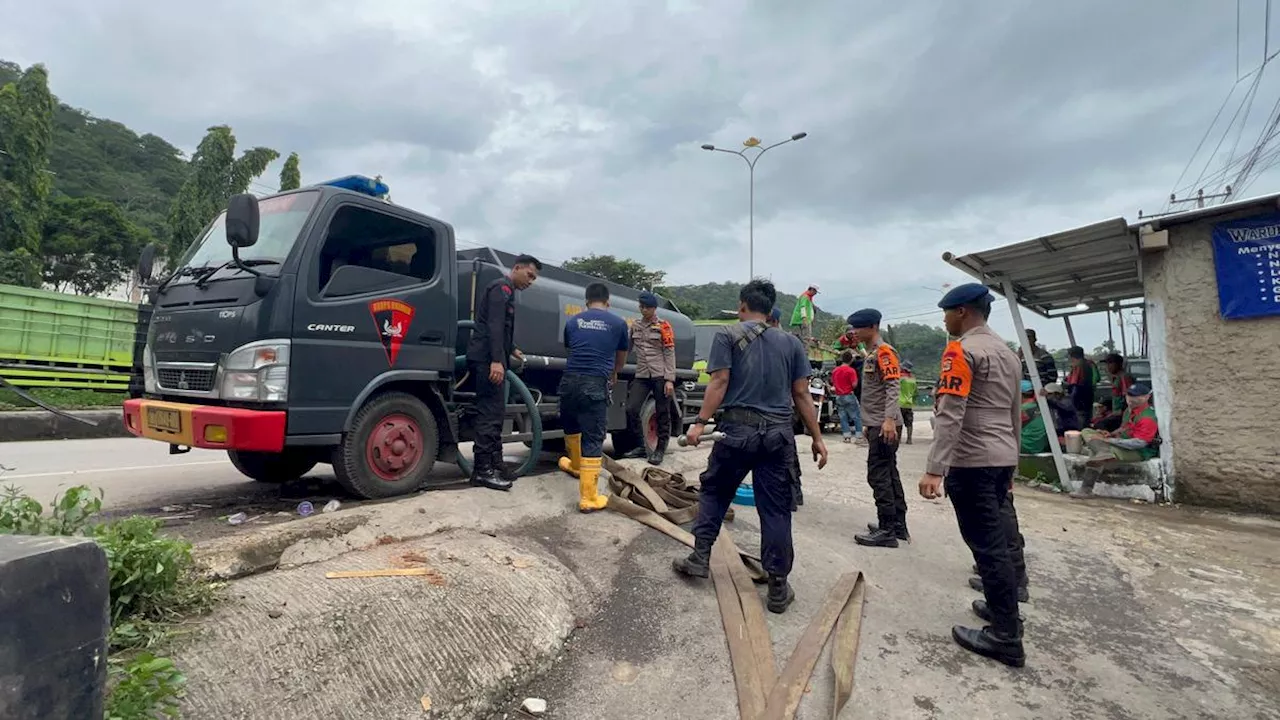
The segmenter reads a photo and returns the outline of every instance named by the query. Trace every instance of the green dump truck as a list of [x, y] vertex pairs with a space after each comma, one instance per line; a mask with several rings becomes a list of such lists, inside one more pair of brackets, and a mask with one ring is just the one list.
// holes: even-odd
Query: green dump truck
[[139, 316], [138, 306], [126, 302], [74, 295], [10, 285], [0, 285], [0, 377], [17, 387], [58, 387], [122, 391], [128, 388]]

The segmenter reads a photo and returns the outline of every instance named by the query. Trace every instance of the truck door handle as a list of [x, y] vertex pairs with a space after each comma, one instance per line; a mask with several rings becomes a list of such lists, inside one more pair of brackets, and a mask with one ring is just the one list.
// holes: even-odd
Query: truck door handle
[[443, 333], [433, 331], [420, 334], [419, 341], [422, 343], [438, 343], [443, 341]]

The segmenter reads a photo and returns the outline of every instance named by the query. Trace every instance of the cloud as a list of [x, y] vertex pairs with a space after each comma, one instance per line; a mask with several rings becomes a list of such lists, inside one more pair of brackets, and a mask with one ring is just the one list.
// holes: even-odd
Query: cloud
[[[1191, 4], [1172, 13], [1161, 0], [1068, 3], [909, 3], [569, 0], [523, 3], [388, 0], [364, 5], [332, 0], [225, 1], [211, 7], [126, 0], [97, 4], [0, 0], [0, 49], [14, 61], [49, 65], [55, 92], [65, 101], [192, 149], [210, 124], [232, 124], [240, 143], [300, 152], [305, 182], [357, 172], [384, 176], [396, 201], [453, 222], [462, 242], [536, 253], [554, 261], [591, 251], [627, 256], [667, 271], [673, 282], [708, 282], [747, 278], [748, 167], [739, 159], [698, 149], [708, 141], [733, 150], [750, 135], [772, 142], [804, 130], [810, 137], [770, 151], [755, 169], [755, 268], [791, 291], [818, 280], [826, 306], [842, 314], [867, 304], [929, 322], [939, 286], [966, 280], [939, 259], [942, 252], [980, 250], [1160, 205], [1236, 75], [1235, 10], [1216, 3]], [[1259, 18], [1249, 15], [1241, 51], [1261, 60]], [[1106, 336], [1105, 322], [1076, 323], [1090, 348]], [[1259, 91], [1259, 117], [1279, 93], [1268, 84]], [[1050, 345], [1065, 345], [1065, 333], [1040, 321]], [[274, 186], [274, 167], [259, 182]]]

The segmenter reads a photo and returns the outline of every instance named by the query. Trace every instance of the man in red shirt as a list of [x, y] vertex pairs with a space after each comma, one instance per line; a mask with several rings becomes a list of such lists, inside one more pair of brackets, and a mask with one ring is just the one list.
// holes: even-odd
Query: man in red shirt
[[853, 353], [847, 349], [840, 357], [840, 363], [832, 372], [832, 383], [836, 406], [840, 420], [844, 444], [852, 442], [854, 437], [862, 439], [862, 427], [860, 407], [856, 391], [858, 383], [857, 373], [853, 367]]
[[[1114, 433], [1089, 429], [1082, 431], [1081, 435], [1089, 450], [1091, 465], [1102, 465], [1111, 461], [1127, 462], [1140, 462], [1159, 456], [1158, 444], [1159, 430], [1154, 410], [1151, 404], [1151, 389], [1140, 383], [1135, 383], [1127, 390], [1125, 398], [1127, 404], [1119, 430]], [[1073, 497], [1087, 497], [1091, 495], [1096, 477], [1087, 475], [1081, 488], [1072, 494]]]

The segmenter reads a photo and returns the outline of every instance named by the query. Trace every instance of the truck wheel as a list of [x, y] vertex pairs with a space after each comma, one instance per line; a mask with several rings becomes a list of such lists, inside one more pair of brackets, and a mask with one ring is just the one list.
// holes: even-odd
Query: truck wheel
[[235, 468], [245, 476], [257, 481], [267, 483], [282, 483], [298, 479], [311, 470], [317, 463], [313, 452], [296, 449], [287, 449], [280, 453], [228, 450], [228, 457]]
[[403, 392], [391, 392], [376, 397], [359, 410], [348, 433], [334, 453], [333, 466], [338, 482], [352, 494], [368, 499], [386, 498], [410, 493], [421, 487], [437, 458], [439, 447], [438, 424], [431, 410], [417, 397]]

